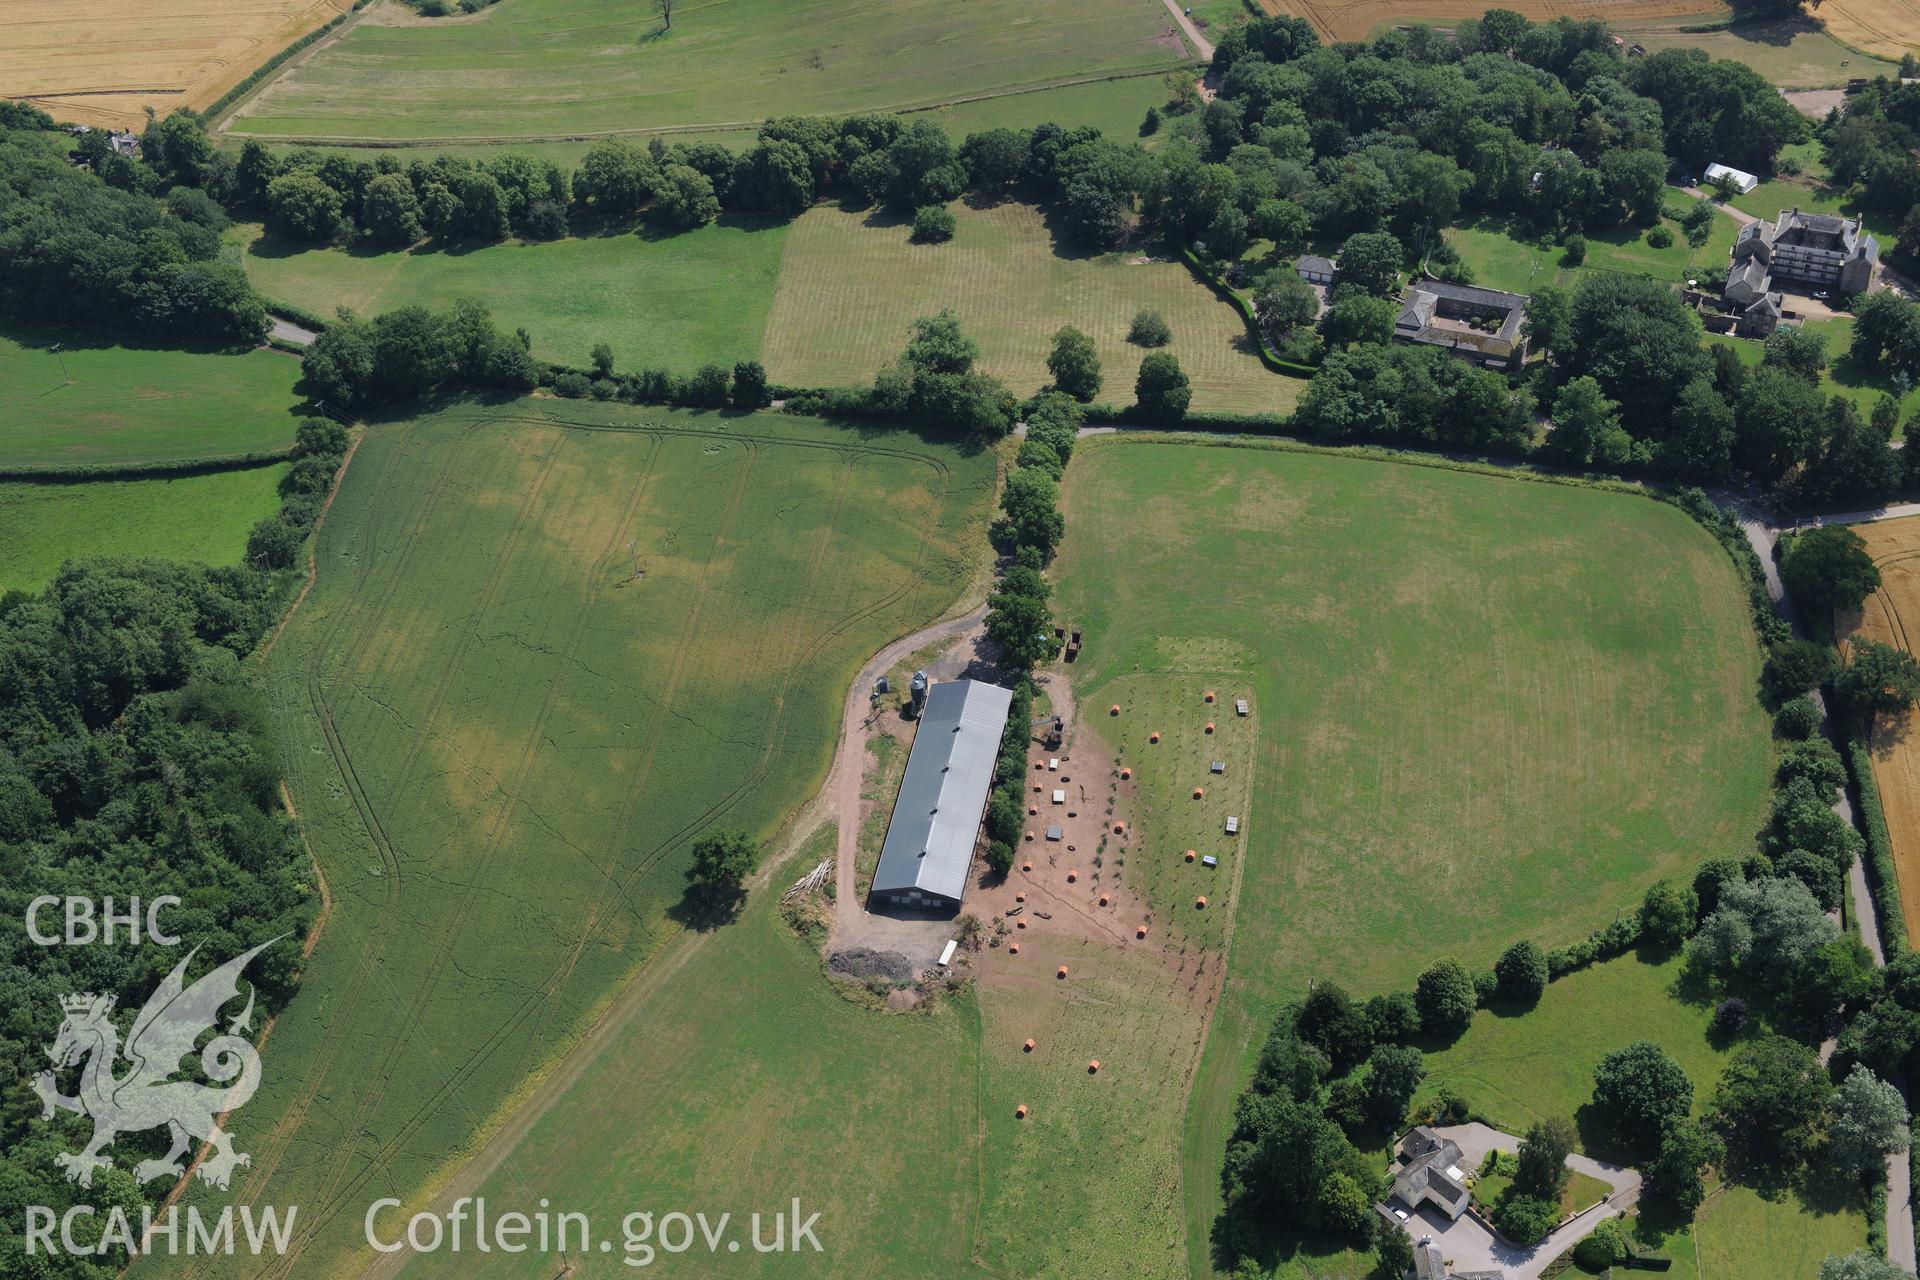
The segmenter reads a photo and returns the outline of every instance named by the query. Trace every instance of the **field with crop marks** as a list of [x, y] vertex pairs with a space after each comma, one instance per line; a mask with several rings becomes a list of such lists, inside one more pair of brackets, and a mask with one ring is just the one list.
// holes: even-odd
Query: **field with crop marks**
[[[292, 1275], [358, 1274], [368, 1260], [360, 1219], [374, 1196], [414, 1194], [680, 930], [689, 842], [719, 827], [768, 835], [825, 772], [845, 682], [881, 643], [937, 617], [972, 578], [994, 480], [995, 459], [881, 430], [856, 437], [793, 417], [642, 412], [615, 405], [517, 401], [498, 409], [456, 408], [411, 422], [370, 427], [317, 541], [319, 580], [270, 653], [265, 673], [285, 729], [286, 773], [336, 906], [296, 999], [275, 1028], [271, 1071], [246, 1120], [253, 1161], [236, 1194], [302, 1204]], [[653, 1091], [634, 1099], [669, 1108], [675, 1100]], [[699, 1148], [711, 1153], [720, 1135], [703, 1128]]]
[[[1189, 671], [1249, 690], [1259, 723], [1238, 890], [1208, 908], [1232, 913], [1227, 983], [1188, 1111], [1185, 1180], [1190, 1258], [1204, 1270], [1221, 1153], [1236, 1096], [1277, 1005], [1327, 976], [1362, 994], [1406, 985], [1438, 953], [1484, 968], [1516, 936], [1561, 945], [1604, 923], [1655, 878], [1691, 866], [1703, 849], [1739, 846], [1761, 820], [1771, 755], [1766, 721], [1751, 692], [1759, 661], [1740, 581], [1724, 552], [1680, 511], [1639, 496], [1299, 451], [1089, 440], [1069, 470], [1064, 503], [1069, 533], [1057, 570], [1060, 615], [1089, 636], [1075, 679], [1082, 706], [1122, 701], [1105, 690], [1139, 671]], [[1127, 862], [1181, 860], [1184, 845], [1142, 825]]]
[[0, 466], [9, 471], [37, 468], [124, 467], [225, 459], [284, 450], [291, 445], [297, 423], [294, 384], [300, 374], [298, 358], [269, 350], [221, 353], [115, 345], [113, 339], [84, 338], [65, 331], [14, 329], [0, 333]]
[[[981, 1150], [979, 1014], [971, 995], [905, 1017], [846, 1000], [822, 977], [818, 955], [786, 929], [768, 893], [731, 926], [703, 938], [668, 980], [650, 983], [629, 1027], [576, 1078], [567, 1080], [511, 1155], [471, 1190], [492, 1205], [533, 1207], [541, 1196], [588, 1215], [614, 1241], [611, 1252], [571, 1253], [576, 1276], [595, 1278], [639, 1275], [617, 1227], [635, 1209], [704, 1211], [710, 1223], [726, 1213], [739, 1250], [710, 1261], [702, 1243], [685, 1255], [654, 1254], [659, 1269], [682, 1268], [693, 1274], [907, 1277], [967, 1275], [968, 1239], [978, 1207]], [[521, 1278], [530, 1274], [527, 1257], [441, 1253], [411, 1255], [379, 1276]], [[760, 1253], [752, 1248], [754, 1213], [763, 1244], [774, 1240], [773, 1215], [788, 1212], [798, 1196], [802, 1220], [817, 1212], [820, 1252]]]
[[285, 46], [350, 8], [349, 0], [182, 0], [162, 6], [124, 6], [105, 11], [77, 0], [8, 0], [0, 5], [0, 26], [8, 37], [0, 43], [0, 97], [30, 97], [61, 120], [136, 130], [144, 128], [146, 107], [163, 116], [178, 107], [204, 108]]
[[40, 591], [65, 560], [93, 556], [147, 556], [217, 565], [237, 564], [243, 560], [251, 527], [279, 509], [278, 481], [286, 466], [274, 465], [180, 477], [115, 480], [0, 483], [0, 593], [13, 589]]
[[981, 366], [1027, 396], [1050, 380], [1045, 364], [1055, 330], [1073, 324], [1094, 339], [1106, 382], [1097, 400], [1131, 404], [1135, 374], [1148, 350], [1125, 342], [1127, 328], [1136, 310], [1161, 310], [1174, 334], [1169, 347], [1192, 381], [1195, 410], [1288, 412], [1306, 383], [1269, 372], [1253, 354], [1240, 316], [1180, 264], [1123, 254], [1084, 255], [1058, 247], [1041, 213], [1029, 205], [1008, 203], [977, 210], [956, 204], [957, 234], [949, 244], [911, 244], [908, 226], [887, 215], [820, 205], [799, 217], [788, 234], [762, 358], [775, 381], [804, 385], [866, 382], [905, 348], [912, 320], [950, 306], [982, 349]]
[[692, 231], [659, 236], [651, 231], [552, 241], [372, 254], [336, 249], [285, 250], [270, 238], [252, 238], [244, 260], [249, 279], [265, 296], [326, 317], [344, 305], [367, 317], [412, 303], [442, 309], [461, 297], [486, 303], [503, 327], [528, 329], [536, 357], [585, 367], [593, 344], [604, 341], [613, 347], [619, 371], [662, 367], [686, 375], [709, 361], [730, 365], [758, 356], [788, 224], [730, 218]]
[[[1162, 74], [1154, 73], [967, 100], [911, 113], [909, 120], [925, 117], [939, 121], [957, 142], [973, 131], [1003, 126], [1026, 130], [1045, 120], [1069, 129], [1091, 124], [1105, 135], [1124, 141], [1135, 138], [1147, 108], [1164, 106], [1169, 96]], [[516, 142], [450, 142], [415, 144], [393, 152], [407, 160], [449, 154], [475, 160], [500, 153], [526, 154], [550, 160], [572, 173], [595, 142], [577, 139]], [[732, 130], [666, 127], [657, 130], [666, 142], [715, 142], [740, 152], [756, 142], [757, 127]], [[367, 158], [367, 148], [355, 146], [317, 146], [320, 154], [344, 154], [353, 159]], [[295, 149], [295, 143], [268, 143], [281, 154]]]
[[[1908, 939], [1920, 938], [1920, 712], [1912, 711], [1898, 717], [1880, 716], [1871, 741], [1874, 773], [1894, 853]], [[1840, 618], [1836, 631], [1848, 639], [1873, 639], [1914, 653], [1920, 634], [1920, 516], [1853, 526], [1864, 540], [1882, 576], [1882, 586], [1867, 601], [1857, 617]]]
[[1178, 64], [1191, 58], [1159, 0], [1059, 0], [1040, 7], [1009, 0], [864, 0], [798, 9], [782, 0], [711, 0], [677, 7], [666, 31], [651, 0], [517, 0], [460, 19], [425, 21], [387, 0], [345, 34], [283, 72], [228, 120], [236, 135], [288, 138], [394, 140], [543, 138], [687, 125], [748, 125], [773, 115], [896, 109]]

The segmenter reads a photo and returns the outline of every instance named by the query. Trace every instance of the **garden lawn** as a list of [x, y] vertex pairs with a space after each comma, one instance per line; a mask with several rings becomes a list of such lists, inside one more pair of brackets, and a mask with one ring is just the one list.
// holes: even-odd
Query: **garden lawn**
[[0, 332], [0, 470], [136, 467], [224, 459], [283, 451], [291, 445], [296, 425], [294, 385], [301, 367], [296, 357], [265, 349], [236, 352], [193, 351], [117, 344], [115, 340], [58, 330], [12, 328]]
[[1133, 402], [1135, 374], [1147, 350], [1124, 340], [1131, 318], [1141, 308], [1161, 310], [1175, 335], [1168, 348], [1192, 380], [1194, 410], [1286, 413], [1306, 382], [1270, 373], [1253, 353], [1242, 317], [1178, 262], [1150, 261], [1133, 254], [1087, 255], [1061, 249], [1038, 209], [1012, 202], [978, 210], [956, 204], [957, 234], [949, 244], [912, 244], [907, 225], [883, 213], [819, 206], [802, 215], [788, 235], [762, 357], [772, 379], [794, 385], [866, 383], [905, 349], [912, 320], [951, 307], [981, 349], [980, 368], [1005, 380], [1018, 395], [1030, 395], [1050, 379], [1045, 364], [1054, 331], [1070, 323], [1086, 332], [1097, 346], [1105, 381], [1097, 400], [1121, 406]]
[[1867, 1224], [1864, 1213], [1848, 1208], [1810, 1205], [1795, 1193], [1773, 1202], [1747, 1187], [1718, 1188], [1698, 1212], [1691, 1234], [1673, 1234], [1660, 1245], [1674, 1260], [1667, 1280], [1741, 1280], [1769, 1276], [1814, 1277], [1825, 1257], [1849, 1253], [1867, 1246]]
[[[1586, 235], [1586, 259], [1578, 266], [1567, 265], [1562, 245], [1524, 241], [1494, 220], [1483, 219], [1471, 226], [1446, 228], [1445, 236], [1472, 271], [1475, 285], [1526, 294], [1547, 283], [1573, 287], [1584, 271], [1608, 271], [1650, 276], [1676, 285], [1711, 265], [1726, 263], [1737, 231], [1733, 219], [1717, 214], [1706, 243], [1696, 249], [1688, 243], [1685, 231], [1674, 216], [1663, 217], [1661, 224], [1673, 235], [1673, 243], [1663, 249], [1647, 244], [1645, 228], [1623, 226]], [[1669, 215], [1680, 212], [1691, 198], [1673, 191], [1667, 205]]]
[[[1831, 319], [1806, 321], [1803, 328], [1826, 337], [1828, 365], [1820, 374], [1820, 388], [1824, 394], [1841, 396], [1852, 404], [1864, 420], [1869, 419], [1882, 394], [1893, 394], [1900, 389], [1882, 371], [1864, 366], [1849, 357], [1854, 323], [1850, 316], [1837, 316]], [[1756, 367], [1764, 359], [1764, 342], [1727, 335], [1708, 335], [1708, 343], [1728, 346], [1736, 351], [1744, 363]], [[1895, 430], [1895, 439], [1904, 438], [1909, 420], [1920, 408], [1920, 388], [1909, 389], [1900, 401], [1900, 419]]]
[[[1107, 685], [1135, 672], [1177, 671], [1248, 691], [1257, 725], [1251, 796], [1235, 858], [1245, 861], [1239, 890], [1208, 908], [1232, 912], [1228, 977], [1188, 1113], [1186, 1187], [1190, 1259], [1203, 1270], [1231, 1110], [1276, 1010], [1314, 978], [1335, 978], [1358, 996], [1409, 985], [1438, 954], [1484, 968], [1517, 936], [1561, 946], [1632, 907], [1651, 880], [1690, 869], [1705, 850], [1741, 846], [1762, 819], [1772, 753], [1765, 718], [1752, 693], [1759, 662], [1742, 583], [1723, 549], [1679, 510], [1641, 496], [1291, 449], [1205, 447], [1116, 438], [1083, 442], [1066, 477], [1067, 539], [1055, 571], [1059, 614], [1088, 635], [1074, 678], [1081, 706], [1107, 706]], [[1179, 859], [1182, 845], [1143, 824], [1127, 861]]]
[[1804, 211], [1861, 219], [1867, 230], [1880, 240], [1883, 258], [1890, 251], [1897, 234], [1897, 220], [1878, 213], [1864, 213], [1856, 207], [1845, 189], [1828, 185], [1832, 177], [1824, 161], [1821, 143], [1810, 142], [1791, 145], [1782, 149], [1780, 158], [1798, 163], [1801, 172], [1791, 175], [1782, 173], [1757, 185], [1751, 192], [1737, 195], [1727, 203], [1751, 216], [1772, 220], [1783, 210], [1797, 208]]
[[460, 297], [485, 302], [502, 327], [527, 329], [537, 358], [584, 366], [594, 343], [609, 342], [621, 372], [654, 366], [687, 375], [708, 361], [730, 365], [758, 354], [788, 226], [784, 223], [730, 218], [694, 231], [663, 235], [648, 231], [545, 242], [378, 253], [326, 249], [288, 250], [270, 238], [253, 238], [244, 256], [248, 278], [265, 296], [325, 317], [346, 306], [367, 317], [408, 304], [444, 308]]
[[1527, 1011], [1480, 1010], [1468, 1031], [1452, 1044], [1429, 1052], [1423, 1095], [1448, 1086], [1504, 1131], [1519, 1134], [1535, 1123], [1556, 1116], [1571, 1119], [1592, 1097], [1594, 1070], [1607, 1053], [1640, 1039], [1655, 1041], [1685, 1069], [1694, 1085], [1697, 1110], [1716, 1086], [1731, 1049], [1710, 1044], [1707, 1034], [1712, 1005], [1683, 997], [1677, 988], [1682, 964], [1677, 956], [1651, 961], [1631, 954], [1589, 967], [1550, 984], [1537, 1006]]
[[665, 32], [650, 0], [517, 0], [467, 19], [417, 20], [405, 9], [376, 9], [344, 35], [282, 73], [226, 122], [230, 133], [245, 136], [383, 140], [548, 138], [673, 125], [750, 125], [773, 115], [895, 109], [1191, 62], [1193, 56], [1164, 34], [1174, 25], [1160, 0], [1056, 0], [1041, 7], [1016, 0], [857, 0], [797, 9], [785, 0], [716, 0], [679, 6]]
[[[272, 1037], [274, 1063], [247, 1117], [252, 1160], [233, 1193], [303, 1206], [287, 1266], [298, 1276], [361, 1275], [373, 1258], [361, 1232], [366, 1205], [378, 1195], [415, 1196], [501, 1113], [683, 931], [690, 843], [717, 828], [769, 837], [826, 772], [846, 684], [872, 651], [942, 614], [978, 572], [996, 458], [878, 428], [858, 435], [787, 415], [699, 414], [527, 399], [369, 426], [317, 541], [318, 579], [264, 664], [293, 800], [335, 903], [326, 931]], [[820, 983], [811, 959], [762, 956], [752, 916], [706, 951], [721, 968], [672, 976], [671, 1014], [644, 1023], [636, 1052], [662, 1073], [655, 1084], [610, 1068], [586, 1108], [594, 1123], [561, 1130], [577, 1164], [515, 1163], [510, 1188], [561, 1202], [672, 1191], [665, 1204], [748, 1211], [844, 1177], [841, 1119], [871, 1103], [880, 1130], [856, 1163], [905, 1197], [911, 1180], [875, 1161], [901, 1117], [822, 1054], [861, 1052], [852, 1032], [805, 1038], [840, 1002], [823, 988], [805, 1005], [784, 986]], [[789, 1154], [812, 1160], [821, 1183], [788, 1183], [756, 1141], [831, 1143]], [[215, 1263], [212, 1275], [253, 1274], [245, 1257]], [[729, 1129], [717, 1116], [751, 1112], [754, 1123]], [[928, 1212], [946, 1222], [946, 1196], [935, 1194]]]
[[116, 480], [0, 483], [0, 593], [14, 589], [37, 591], [49, 584], [63, 561], [98, 556], [143, 556], [227, 566], [242, 562], [251, 526], [277, 511], [280, 501], [276, 485], [286, 468], [277, 464], [194, 476]]

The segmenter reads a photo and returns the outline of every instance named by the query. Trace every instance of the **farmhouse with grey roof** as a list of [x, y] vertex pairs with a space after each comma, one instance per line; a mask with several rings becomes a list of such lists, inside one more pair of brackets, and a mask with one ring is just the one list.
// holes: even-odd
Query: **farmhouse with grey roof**
[[1466, 1211], [1470, 1198], [1464, 1173], [1459, 1167], [1464, 1158], [1461, 1149], [1453, 1140], [1441, 1138], [1434, 1130], [1424, 1125], [1415, 1127], [1403, 1140], [1399, 1154], [1400, 1167], [1395, 1171], [1391, 1197], [1402, 1202], [1411, 1213], [1429, 1203], [1450, 1221], [1456, 1220]]
[[1505, 1272], [1500, 1270], [1486, 1271], [1458, 1272], [1449, 1268], [1439, 1245], [1430, 1236], [1416, 1243], [1414, 1254], [1415, 1264], [1413, 1274], [1416, 1280], [1504, 1280]]
[[963, 898], [1012, 696], [1006, 688], [971, 680], [935, 683], [929, 690], [870, 890], [870, 900], [876, 904], [911, 910], [957, 911]]
[[1408, 342], [1442, 347], [1454, 354], [1477, 363], [1515, 369], [1525, 358], [1525, 343], [1520, 334], [1529, 300], [1528, 296], [1434, 280], [1418, 280], [1410, 286], [1395, 325], [1395, 337]]

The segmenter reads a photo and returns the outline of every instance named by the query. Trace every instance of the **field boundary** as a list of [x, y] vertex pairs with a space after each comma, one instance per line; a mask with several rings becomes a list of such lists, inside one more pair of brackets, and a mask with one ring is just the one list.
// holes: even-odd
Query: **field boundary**
[[[610, 138], [662, 136], [757, 130], [767, 122], [764, 118], [674, 125], [637, 126], [614, 129], [547, 134], [433, 136], [401, 139], [372, 137], [367, 135], [265, 134], [220, 125], [217, 130], [227, 136], [278, 145], [316, 145], [378, 149], [408, 149], [428, 147], [485, 146], [591, 141]], [[1191, 57], [1129, 70], [1025, 83], [977, 93], [902, 105], [876, 105], [858, 110], [818, 114], [830, 120], [865, 114], [913, 115], [956, 106], [1088, 85], [1157, 76], [1197, 64], [1201, 60]], [[229, 121], [245, 118], [236, 113], [228, 116]], [[266, 88], [265, 81], [253, 88]]]
[[148, 479], [172, 479], [258, 469], [287, 461], [294, 447], [290, 443], [286, 448], [275, 451], [257, 451], [229, 456], [148, 463], [57, 465], [42, 467], [0, 467], [0, 482], [42, 484], [81, 484], [97, 482]]

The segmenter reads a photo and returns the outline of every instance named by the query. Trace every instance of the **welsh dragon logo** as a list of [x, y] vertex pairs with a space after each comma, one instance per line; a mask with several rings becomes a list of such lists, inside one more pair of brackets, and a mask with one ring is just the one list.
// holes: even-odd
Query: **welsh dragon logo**
[[[216, 968], [189, 986], [183, 977], [198, 948], [186, 956], [151, 995], [132, 1024], [124, 1047], [110, 1019], [115, 998], [90, 993], [61, 997], [65, 1018], [47, 1054], [58, 1070], [82, 1064], [77, 1097], [60, 1094], [53, 1071], [40, 1072], [34, 1085], [48, 1119], [56, 1107], [92, 1118], [95, 1129], [84, 1149], [54, 1157], [69, 1180], [90, 1188], [94, 1171], [112, 1164], [101, 1152], [120, 1134], [166, 1126], [172, 1143], [164, 1158], [139, 1161], [133, 1173], [138, 1181], [180, 1177], [192, 1139], [207, 1142], [212, 1148], [196, 1170], [200, 1179], [225, 1191], [235, 1168], [252, 1163], [249, 1156], [235, 1150], [219, 1119], [251, 1099], [261, 1079], [260, 1055], [241, 1033], [250, 1029], [254, 998], [250, 991], [245, 1009], [199, 1051], [199, 1062], [213, 1086], [172, 1079], [204, 1033], [216, 1028], [222, 1007], [239, 995], [238, 980], [247, 963], [280, 938], [273, 939]], [[116, 1073], [123, 1057], [128, 1065], [123, 1075]]]

